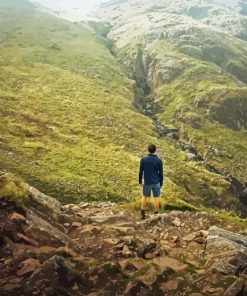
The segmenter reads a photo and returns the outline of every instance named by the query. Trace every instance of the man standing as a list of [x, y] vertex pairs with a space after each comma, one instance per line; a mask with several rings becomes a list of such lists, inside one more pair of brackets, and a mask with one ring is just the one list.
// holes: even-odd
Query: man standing
[[[159, 200], [161, 188], [163, 185], [163, 164], [159, 157], [155, 154], [156, 150], [156, 146], [154, 144], [150, 144], [148, 147], [149, 154], [141, 159], [140, 163], [139, 178], [139, 183], [143, 189], [143, 196], [141, 202], [141, 219], [145, 219], [145, 210], [147, 202], [147, 198], [151, 197], [151, 190], [154, 198], [154, 214], [158, 214], [159, 208]], [[143, 173], [144, 175], [144, 185], [143, 182]]]

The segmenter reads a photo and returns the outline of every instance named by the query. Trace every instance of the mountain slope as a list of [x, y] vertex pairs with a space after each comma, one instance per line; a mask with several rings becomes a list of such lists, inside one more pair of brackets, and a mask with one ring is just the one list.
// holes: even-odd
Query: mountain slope
[[[240, 1], [213, 1], [126, 1], [114, 3], [110, 2], [102, 7], [97, 14], [103, 20], [109, 22], [112, 27], [108, 37], [116, 43], [115, 53], [126, 64], [136, 82], [137, 93], [136, 102], [142, 112], [147, 113], [166, 126], [172, 125], [179, 129], [179, 136], [181, 141], [189, 142], [196, 147], [205, 160], [224, 174], [237, 177], [241, 182], [246, 183], [246, 169], [247, 161], [246, 157], [247, 97], [246, 77], [247, 71], [247, 43], [240, 39], [242, 33], [246, 28], [246, 16], [241, 13], [240, 9], [244, 4]], [[203, 9], [208, 5], [208, 14], [203, 17]]]
[[[132, 178], [132, 184], [136, 182], [135, 178], [133, 159], [137, 164], [137, 156], [130, 153], [123, 147], [126, 145], [140, 151], [141, 144], [153, 136], [152, 125], [142, 116], [133, 111], [131, 104], [131, 81], [125, 78], [124, 71], [90, 29], [80, 25], [70, 23], [42, 13], [1, 8], [1, 103], [3, 107], [1, 111], [3, 119], [1, 126], [1, 162], [4, 167], [10, 167], [29, 177], [40, 186], [48, 186], [50, 190], [55, 190], [58, 197], [62, 192], [71, 191], [67, 194], [72, 198], [76, 195], [82, 198], [88, 195], [97, 197], [106, 198], [107, 194], [122, 197], [130, 195], [127, 180]], [[148, 127], [145, 132], [139, 127], [144, 125]], [[122, 185], [126, 187], [125, 193], [121, 192]], [[110, 168], [114, 165], [115, 171]]]
[[[165, 162], [166, 179], [162, 203], [166, 209], [174, 207], [193, 210], [197, 207], [207, 206], [231, 209], [244, 212], [244, 207], [239, 201], [242, 185], [237, 188], [229, 179], [216, 173], [206, 162], [189, 160], [195, 158], [195, 149], [184, 142], [175, 142], [167, 138], [161, 139], [160, 135], [168, 130], [163, 125], [165, 113], [158, 114], [158, 123], [144, 112], [140, 113], [138, 103], [144, 94], [146, 100], [151, 102], [150, 108], [153, 116], [153, 95], [148, 86], [145, 94], [145, 80], [149, 80], [143, 60], [143, 45], [138, 47], [137, 55], [142, 58], [135, 58], [135, 41], [133, 44], [133, 56], [129, 55], [132, 51], [128, 44], [119, 51], [119, 56], [128, 57], [129, 62], [135, 61], [134, 82], [128, 68], [111, 54], [112, 46], [106, 39], [97, 35], [88, 25], [69, 22], [25, 7], [26, 1], [18, 2], [21, 7], [3, 5], [0, 1], [0, 32], [1, 36], [0, 59], [0, 87], [1, 113], [0, 164], [2, 168], [15, 172], [29, 180], [31, 184], [64, 202], [86, 200], [123, 200], [139, 199], [141, 193], [137, 180], [139, 158], [146, 153], [146, 147], [151, 141], [159, 146], [159, 154]], [[199, 61], [188, 57], [185, 63], [192, 63], [192, 70], [200, 68]], [[100, 30], [104, 37], [107, 31], [100, 23], [93, 27]], [[229, 84], [242, 86], [241, 81], [233, 82], [229, 77]], [[207, 67], [213, 73], [217, 72], [217, 66]], [[172, 126], [168, 131], [177, 131]], [[180, 145], [186, 145], [182, 152]], [[162, 91], [161, 86], [157, 91]], [[200, 159], [198, 154], [195, 159]]]

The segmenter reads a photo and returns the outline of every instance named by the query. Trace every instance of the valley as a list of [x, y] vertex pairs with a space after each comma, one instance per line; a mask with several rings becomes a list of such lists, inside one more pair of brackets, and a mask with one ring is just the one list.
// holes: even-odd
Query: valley
[[[144, 45], [139, 39], [120, 48], [114, 38], [114, 29], [103, 23], [72, 23], [37, 11], [23, 0], [23, 7], [16, 9], [15, 2], [11, 7], [2, 7], [1, 14], [2, 31], [1, 64], [1, 96], [3, 121], [1, 127], [1, 167], [18, 174], [29, 180], [33, 185], [64, 202], [68, 201], [99, 200], [128, 201], [138, 199], [140, 194], [136, 176], [138, 171], [139, 160], [146, 152], [146, 146], [151, 142], [158, 144], [160, 157], [165, 161], [166, 182], [163, 195], [164, 204], [183, 205], [195, 207], [211, 207], [232, 209], [239, 213], [245, 207], [237, 200], [245, 187], [245, 130], [235, 130], [208, 119], [204, 114], [208, 107], [207, 96], [215, 91], [215, 100], [223, 92], [235, 93], [239, 91], [239, 105], [245, 90], [244, 83], [233, 79], [227, 73], [218, 74], [219, 67], [211, 63], [201, 61], [181, 53], [170, 43], [164, 40], [158, 40]], [[198, 151], [201, 160], [206, 158], [210, 168], [214, 167], [222, 173], [223, 177], [207, 169], [204, 164], [193, 161], [192, 151]], [[237, 195], [226, 176], [232, 176], [239, 180], [240, 190]], [[192, 80], [202, 74], [202, 80], [192, 86]], [[229, 90], [222, 86], [229, 80]], [[193, 104], [200, 106], [192, 113]], [[211, 81], [203, 81], [211, 73]], [[217, 108], [212, 105], [212, 112], [217, 112]], [[164, 135], [169, 135], [168, 139], [161, 139]], [[35, 34], [30, 34], [30, 26]], [[124, 59], [133, 64], [125, 64]], [[244, 117], [239, 124], [244, 124]]]
[[[116, 0], [104, 2], [98, 10], [90, 13], [94, 18], [72, 21], [68, 12], [85, 13], [82, 6], [73, 8], [69, 2], [67, 8], [56, 12], [51, 6], [43, 7], [44, 3], [24, 0], [0, 0], [0, 268], [0, 295], [7, 296], [113, 296], [143, 296], [156, 295], [179, 296], [247, 296], [247, 112], [247, 17], [245, 1], [179, 0]], [[146, 208], [147, 220], [140, 220], [140, 199], [142, 194], [138, 180], [139, 163], [151, 142], [158, 146], [158, 156], [164, 161], [164, 179], [158, 215], [153, 215], [153, 208], [150, 202]]]

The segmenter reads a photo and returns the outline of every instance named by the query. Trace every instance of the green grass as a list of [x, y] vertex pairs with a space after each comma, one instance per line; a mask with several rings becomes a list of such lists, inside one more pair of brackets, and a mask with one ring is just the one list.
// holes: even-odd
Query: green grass
[[[165, 163], [165, 184], [162, 195], [165, 207], [194, 209], [202, 205], [207, 206], [225, 194], [230, 194], [228, 186], [223, 179], [208, 172], [205, 168], [186, 161], [184, 153], [174, 147], [172, 142], [158, 139], [151, 120], [137, 112], [133, 106], [133, 82], [128, 68], [111, 55], [104, 43], [86, 24], [74, 24], [43, 13], [27, 10], [22, 11], [0, 8], [0, 100], [1, 104], [0, 147], [0, 167], [16, 173], [45, 193], [55, 197], [64, 203], [77, 202], [84, 200], [101, 200], [128, 201], [140, 198], [141, 190], [138, 184], [138, 169], [140, 157], [146, 154], [146, 147], [151, 141], [158, 145], [158, 153]], [[163, 53], [157, 48], [160, 59], [166, 50], [172, 55], [181, 59], [183, 77], [178, 77], [175, 81], [157, 90], [159, 94], [165, 93], [165, 99], [161, 98], [160, 103], [167, 107], [165, 113], [160, 115], [160, 119], [166, 123], [173, 120], [173, 107], [188, 105], [187, 95], [192, 84], [180, 89], [181, 85], [187, 82], [186, 75], [193, 76], [194, 68], [197, 74], [202, 65], [207, 68], [207, 64], [201, 64], [194, 59], [185, 57], [176, 49], [167, 43], [162, 45]], [[216, 74], [220, 82], [196, 83], [198, 89], [202, 88], [202, 93], [206, 93], [206, 87], [224, 84]], [[215, 73], [215, 66], [210, 66], [208, 74]], [[192, 191], [185, 190], [185, 184]], [[134, 45], [126, 51], [135, 49]], [[229, 85], [233, 83], [229, 77]]]
[[2, 199], [6, 199], [13, 202], [19, 207], [25, 210], [27, 205], [28, 205], [29, 199], [27, 187], [26, 185], [19, 177], [13, 176], [9, 174], [6, 174], [1, 176], [0, 181], [0, 200]]
[[[85, 199], [101, 199], [128, 200], [139, 194], [139, 190], [137, 178], [139, 159], [146, 151], [146, 146], [151, 142], [159, 143], [155, 136], [152, 122], [136, 112], [132, 106], [133, 95], [132, 86], [124, 68], [118, 63], [92, 31], [83, 25], [73, 24], [42, 13], [35, 13], [27, 11], [20, 13], [18, 11], [1, 9], [1, 35], [9, 37], [0, 46], [0, 86], [1, 114], [3, 118], [0, 129], [1, 133], [0, 142], [1, 151], [0, 158], [1, 167], [19, 174], [43, 191], [65, 202], [75, 202]], [[163, 143], [160, 150], [166, 155], [170, 148], [168, 143]], [[56, 44], [55, 48], [49, 44]]]
[[241, 218], [235, 213], [231, 211], [221, 210], [216, 211], [209, 208], [204, 208], [200, 210], [207, 212], [218, 220], [225, 226], [227, 227], [230, 226], [234, 227], [239, 230], [245, 230], [247, 227], [247, 219], [243, 219]]
[[[245, 128], [238, 129], [239, 111], [245, 113], [247, 102], [247, 89], [246, 85], [239, 81], [217, 65], [206, 61], [201, 61], [181, 53], [177, 47], [164, 41], [158, 41], [148, 46], [147, 50], [154, 52], [157, 60], [156, 65], [165, 60], [172, 61], [173, 65], [171, 69], [179, 69], [177, 75], [170, 81], [159, 85], [155, 90], [155, 101], [162, 107], [161, 111], [158, 115], [159, 120], [166, 125], [174, 125], [179, 128], [181, 138], [185, 141], [189, 141], [198, 149], [202, 156], [206, 155], [209, 146], [210, 146], [224, 153], [221, 158], [210, 151], [207, 155], [207, 161], [212, 165], [216, 167], [225, 175], [232, 175], [240, 179], [243, 183], [247, 183], [245, 168], [247, 164], [246, 151], [247, 140]], [[247, 119], [245, 115], [245, 126]]]
[[[146, 43], [138, 36], [129, 43], [117, 50], [119, 58], [133, 71], [132, 65], [138, 53], [138, 48], [143, 47], [143, 60], [149, 55], [155, 63], [150, 63], [149, 73], [153, 74], [147, 78], [154, 91], [154, 101], [159, 107], [158, 120], [167, 126], [175, 126], [179, 128], [181, 140], [192, 144], [206, 160], [210, 164], [214, 166], [226, 176], [233, 175], [245, 184], [247, 182], [245, 170], [247, 164], [246, 151], [246, 129], [236, 130], [238, 116], [235, 109], [246, 110], [246, 99], [247, 89], [245, 84], [229, 73], [227, 64], [220, 64], [216, 61], [210, 60], [210, 55], [203, 60], [197, 57], [183, 53], [179, 45], [166, 40], [159, 40], [145, 44]], [[185, 153], [180, 152], [170, 161], [166, 170], [171, 182], [165, 189], [167, 196], [178, 197], [187, 202], [188, 201], [198, 208], [205, 203], [212, 207], [223, 207], [228, 208], [235, 207], [237, 203], [236, 199], [231, 196], [230, 184], [221, 177], [206, 171], [204, 166], [185, 161], [186, 157]], [[224, 35], [219, 42], [227, 53], [224, 57], [228, 59], [236, 59], [238, 53], [240, 64], [242, 59], [246, 54], [246, 47], [244, 42], [233, 39]], [[206, 147], [212, 147], [224, 155], [218, 156]], [[220, 40], [218, 34], [211, 33], [210, 38]], [[185, 183], [190, 192], [184, 191]]]

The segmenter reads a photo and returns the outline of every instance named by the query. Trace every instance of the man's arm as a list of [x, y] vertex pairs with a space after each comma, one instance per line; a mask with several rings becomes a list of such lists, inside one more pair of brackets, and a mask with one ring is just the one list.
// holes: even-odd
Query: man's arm
[[141, 159], [140, 163], [139, 174], [139, 183], [141, 186], [142, 182], [143, 175], [144, 169], [143, 160]]
[[161, 188], [163, 185], [163, 163], [164, 162], [160, 161], [159, 171], [160, 183]]

